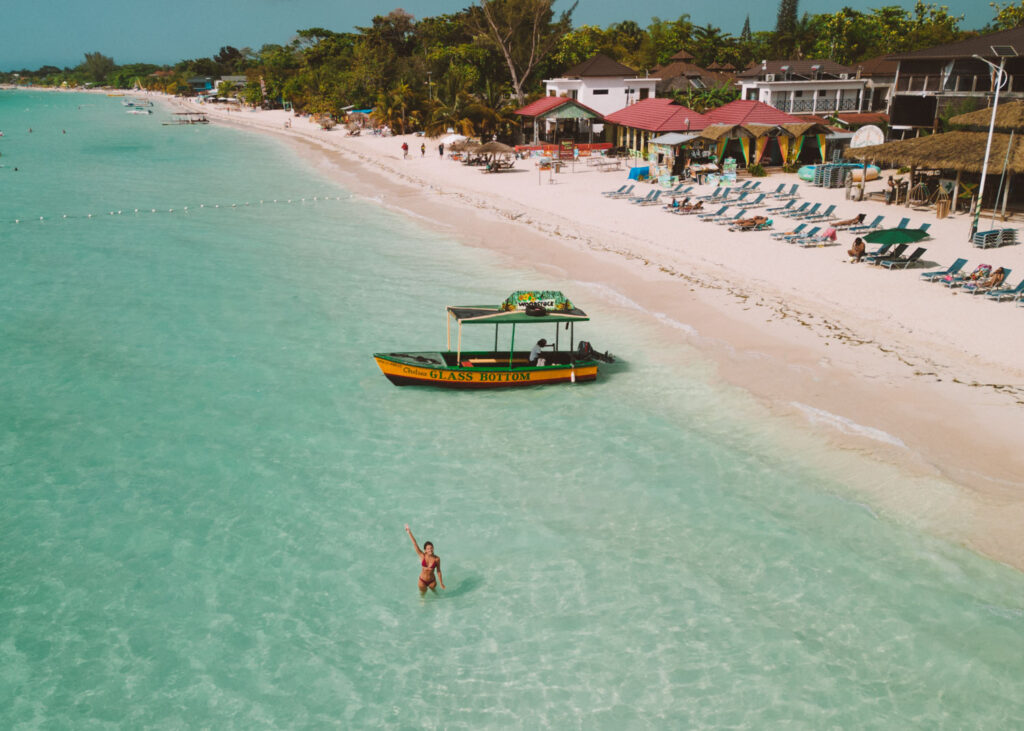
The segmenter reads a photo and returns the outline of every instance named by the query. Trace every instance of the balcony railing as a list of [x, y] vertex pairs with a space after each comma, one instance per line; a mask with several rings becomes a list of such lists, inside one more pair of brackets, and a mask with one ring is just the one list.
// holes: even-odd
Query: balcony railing
[[859, 111], [858, 99], [842, 98], [837, 102], [835, 98], [825, 97], [820, 97], [816, 99], [796, 99], [792, 100], [784, 99], [772, 102], [773, 106], [784, 112], [797, 114], [804, 113], [834, 112], [841, 111]]

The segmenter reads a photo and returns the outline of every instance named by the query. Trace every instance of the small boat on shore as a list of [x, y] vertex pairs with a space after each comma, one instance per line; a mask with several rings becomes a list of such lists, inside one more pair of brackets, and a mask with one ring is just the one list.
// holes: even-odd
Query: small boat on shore
[[[447, 306], [447, 346], [445, 351], [374, 353], [373, 357], [384, 374], [395, 386], [420, 385], [469, 389], [543, 385], [557, 383], [593, 381], [597, 376], [599, 362], [614, 362], [612, 355], [595, 352], [587, 341], [575, 342], [575, 323], [589, 321], [589, 317], [557, 291], [516, 291], [499, 305]], [[553, 328], [552, 351], [545, 350], [540, 359], [531, 363], [529, 350], [515, 350], [516, 327], [539, 326]], [[494, 325], [494, 349], [463, 351], [462, 346], [462, 325]], [[508, 350], [498, 349], [499, 329], [503, 324], [512, 327]], [[457, 346], [452, 350], [451, 320], [457, 322]], [[562, 349], [561, 335], [568, 331], [568, 349]], [[528, 340], [531, 348], [536, 341]]]
[[126, 114], [143, 115], [150, 115], [153, 113], [151, 109], [145, 108], [134, 107], [126, 110]]
[[191, 125], [202, 124], [209, 124], [209, 118], [205, 113], [195, 112], [175, 112], [173, 121], [163, 123], [164, 126]]

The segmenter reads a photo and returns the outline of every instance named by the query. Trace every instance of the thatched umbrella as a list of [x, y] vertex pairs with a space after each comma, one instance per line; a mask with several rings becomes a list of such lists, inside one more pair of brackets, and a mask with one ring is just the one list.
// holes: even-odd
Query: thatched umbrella
[[510, 154], [515, 152], [515, 149], [503, 143], [495, 141], [491, 141], [481, 145], [475, 150], [479, 154]]
[[[1009, 132], [1014, 129], [1019, 130], [1024, 127], [1024, 101], [1011, 101], [1000, 105], [996, 110], [995, 121], [995, 129]], [[987, 131], [991, 123], [992, 113], [991, 107], [953, 117], [948, 121], [953, 126]]]

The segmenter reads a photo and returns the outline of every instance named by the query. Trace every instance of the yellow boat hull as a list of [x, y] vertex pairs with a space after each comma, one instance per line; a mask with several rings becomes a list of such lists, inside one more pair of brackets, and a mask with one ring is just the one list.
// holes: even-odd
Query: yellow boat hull
[[559, 365], [539, 367], [495, 368], [465, 367], [454, 368], [445, 365], [419, 366], [375, 355], [375, 359], [382, 372], [394, 385], [424, 385], [440, 387], [473, 389], [544, 385], [576, 381], [580, 382], [596, 380], [598, 367], [596, 363], [589, 361], [572, 366]]

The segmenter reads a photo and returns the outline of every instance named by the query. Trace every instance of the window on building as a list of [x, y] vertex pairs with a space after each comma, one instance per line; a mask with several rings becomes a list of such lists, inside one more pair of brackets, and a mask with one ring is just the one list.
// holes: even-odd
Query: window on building
[[608, 89], [596, 89], [592, 91], [593, 96], [594, 95], [608, 95], [609, 91]]
[[649, 88], [641, 88], [639, 91], [639, 100], [647, 99], [649, 96]]
[[802, 97], [803, 95], [803, 91], [801, 90], [797, 90], [793, 92], [795, 98], [796, 97]]
[[574, 89], [575, 90], [571, 90], [570, 94], [570, 98], [574, 100], [577, 99], [578, 95], [578, 91]]
[[747, 100], [751, 100], [756, 101], [758, 98], [758, 92], [757, 88], [747, 89], [746, 98]]
[[555, 89], [549, 89], [548, 96], [556, 96], [557, 94]]

